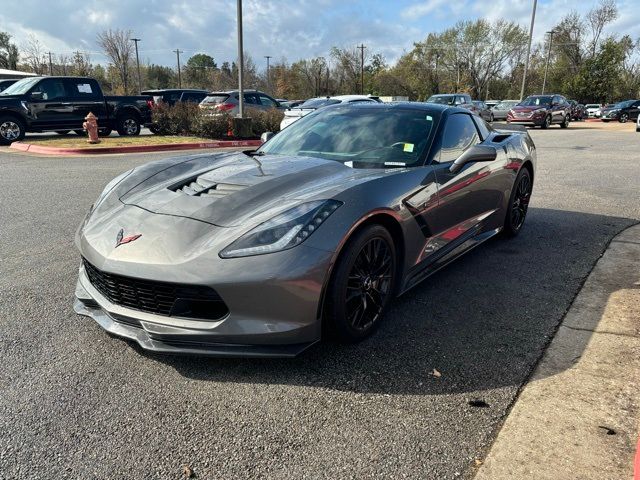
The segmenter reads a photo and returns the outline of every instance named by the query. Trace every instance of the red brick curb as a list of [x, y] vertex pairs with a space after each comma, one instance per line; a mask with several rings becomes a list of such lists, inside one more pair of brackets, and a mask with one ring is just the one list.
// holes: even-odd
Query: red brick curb
[[26, 152], [53, 155], [86, 154], [98, 154], [131, 153], [182, 150], [218, 148], [239, 147], [256, 147], [263, 143], [259, 140], [224, 140], [218, 141], [192, 143], [164, 144], [156, 145], [138, 145], [111, 147], [81, 148], [65, 148], [42, 146], [20, 142], [15, 142], [11, 144], [10, 148]]

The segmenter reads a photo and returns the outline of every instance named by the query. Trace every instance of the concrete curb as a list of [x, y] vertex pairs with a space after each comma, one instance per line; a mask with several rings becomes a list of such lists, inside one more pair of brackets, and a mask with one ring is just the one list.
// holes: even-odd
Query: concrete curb
[[596, 264], [571, 306], [551, 343], [529, 381], [523, 388], [487, 456], [475, 475], [475, 480], [533, 479], [538, 480], [621, 480], [634, 478], [634, 457], [637, 453], [640, 421], [640, 292], [640, 225], [634, 225], [616, 236]]
[[222, 141], [200, 142], [152, 145], [138, 145], [111, 147], [79, 148], [64, 148], [44, 146], [19, 142], [13, 142], [9, 148], [25, 152], [62, 156], [67, 155], [79, 154], [83, 155], [125, 153], [134, 153], [202, 149], [241, 147], [257, 147], [263, 143], [259, 140], [226, 140]]

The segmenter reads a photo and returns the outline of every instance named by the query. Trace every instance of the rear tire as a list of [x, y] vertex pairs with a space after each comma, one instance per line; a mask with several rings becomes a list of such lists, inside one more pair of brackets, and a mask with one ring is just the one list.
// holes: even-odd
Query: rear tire
[[135, 136], [139, 135], [141, 128], [140, 123], [136, 115], [129, 113], [125, 113], [118, 117], [117, 124], [117, 131], [120, 136]]
[[24, 123], [16, 117], [10, 116], [0, 116], [0, 145], [9, 145], [13, 142], [22, 140], [25, 136], [26, 130]]
[[112, 134], [112, 129], [110, 128], [103, 128], [98, 131], [100, 137], [107, 137]]
[[624, 113], [620, 115], [619, 120], [620, 123], [627, 123], [628, 119], [629, 121], [629, 115], [626, 113]]
[[356, 343], [371, 335], [379, 326], [387, 305], [395, 290], [397, 257], [393, 240], [388, 230], [379, 225], [370, 225], [355, 233], [349, 240], [337, 262], [326, 293], [324, 308], [324, 324], [328, 334], [343, 343]]
[[511, 192], [503, 228], [504, 234], [508, 237], [515, 237], [521, 230], [525, 221], [532, 190], [532, 184], [531, 175], [527, 167], [523, 167], [518, 174], [515, 181]]

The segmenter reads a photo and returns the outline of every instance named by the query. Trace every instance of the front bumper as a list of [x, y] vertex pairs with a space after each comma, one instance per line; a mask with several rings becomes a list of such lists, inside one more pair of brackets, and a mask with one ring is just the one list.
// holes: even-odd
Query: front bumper
[[[215, 320], [207, 320], [159, 315], [114, 304], [97, 290], [89, 280], [84, 266], [80, 266], [74, 308], [78, 314], [91, 317], [110, 334], [136, 341], [143, 349], [158, 352], [228, 357], [291, 357], [297, 355], [320, 339], [321, 332], [320, 309], [322, 290], [332, 254], [301, 245], [299, 255], [293, 255], [289, 252], [279, 252], [290, 256], [287, 260], [278, 254], [264, 255], [271, 258], [263, 260], [257, 269], [254, 258], [219, 260], [223, 262], [235, 262], [238, 269], [234, 280], [212, 278], [206, 283], [218, 292], [230, 309], [225, 317]], [[166, 267], [168, 277], [176, 274], [175, 268]], [[247, 268], [247, 259], [254, 262], [253, 268]], [[283, 266], [287, 269], [278, 271], [277, 266]]]
[[545, 117], [539, 118], [528, 118], [512, 117], [508, 117], [507, 122], [511, 124], [520, 125], [539, 126], [543, 124]]

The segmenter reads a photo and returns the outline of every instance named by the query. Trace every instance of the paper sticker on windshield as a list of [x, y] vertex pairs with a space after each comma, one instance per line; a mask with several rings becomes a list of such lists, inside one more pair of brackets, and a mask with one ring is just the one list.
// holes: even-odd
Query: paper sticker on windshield
[[402, 162], [398, 162], [388, 161], [389, 162], [384, 162], [384, 165], [387, 166], [402, 166], [402, 167], [406, 166], [406, 163]]
[[428, 115], [427, 114], [426, 119], [427, 121], [431, 121], [433, 120], [432, 116]]
[[403, 151], [405, 152], [409, 152], [410, 153], [414, 151], [414, 144], [408, 143], [404, 143]]

